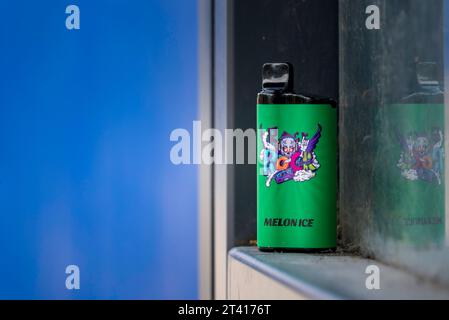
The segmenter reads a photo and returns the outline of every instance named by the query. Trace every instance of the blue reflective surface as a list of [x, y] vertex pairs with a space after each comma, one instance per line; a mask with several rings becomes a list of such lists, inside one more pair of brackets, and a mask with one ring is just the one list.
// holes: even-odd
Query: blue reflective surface
[[[62, 299], [197, 298], [197, 237], [196, 166], [172, 166], [169, 157], [171, 130], [178, 127], [189, 128], [196, 117], [197, 87], [197, 15], [196, 2], [191, 0], [113, 1], [75, 1], [68, 3], [57, 1], [0, 1], [0, 298]], [[81, 290], [71, 292], [65, 288], [65, 267], [70, 264], [79, 265], [81, 273]], [[81, 13], [81, 30], [70, 31], [65, 28], [65, 7], [72, 3], [79, 6]]]

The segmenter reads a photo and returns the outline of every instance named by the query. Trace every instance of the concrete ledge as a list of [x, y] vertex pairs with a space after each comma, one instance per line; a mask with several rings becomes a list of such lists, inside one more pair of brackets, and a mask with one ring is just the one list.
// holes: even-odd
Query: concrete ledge
[[[255, 247], [239, 247], [231, 250], [228, 256], [228, 298], [233, 299], [449, 299], [449, 289], [421, 279], [407, 272], [381, 263], [377, 261], [358, 257], [333, 254], [320, 255], [312, 254], [280, 253], [262, 253]], [[369, 275], [365, 273], [366, 267], [374, 264], [380, 269], [380, 290], [367, 290], [365, 283]]]

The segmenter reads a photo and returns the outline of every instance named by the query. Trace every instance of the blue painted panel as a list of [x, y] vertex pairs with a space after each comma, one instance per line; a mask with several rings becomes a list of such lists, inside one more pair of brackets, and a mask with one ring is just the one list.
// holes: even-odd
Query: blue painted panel
[[[197, 298], [197, 169], [193, 166], [175, 167], [169, 159], [171, 129], [181, 127], [190, 128], [192, 120], [196, 118], [197, 88], [197, 9], [195, 0], [146, 0], [9, 1], [1, 0], [0, 6], [0, 298], [60, 299]], [[65, 288], [65, 267], [70, 264], [79, 265], [81, 272], [81, 290], [71, 292]], [[78, 5], [81, 12], [81, 29], [69, 31], [65, 26], [65, 7], [70, 4]]]

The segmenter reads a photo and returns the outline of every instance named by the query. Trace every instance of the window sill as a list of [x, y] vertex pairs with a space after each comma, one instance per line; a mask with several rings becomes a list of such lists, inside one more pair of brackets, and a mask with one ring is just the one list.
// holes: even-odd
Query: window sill
[[[333, 254], [322, 255], [289, 253], [262, 253], [255, 247], [239, 247], [231, 250], [228, 255], [228, 298], [233, 299], [449, 299], [449, 289], [420, 279], [405, 271], [381, 263], [377, 261], [358, 257]], [[368, 276], [365, 272], [368, 265], [375, 265], [379, 267], [380, 273], [380, 290], [367, 290], [365, 283]]]

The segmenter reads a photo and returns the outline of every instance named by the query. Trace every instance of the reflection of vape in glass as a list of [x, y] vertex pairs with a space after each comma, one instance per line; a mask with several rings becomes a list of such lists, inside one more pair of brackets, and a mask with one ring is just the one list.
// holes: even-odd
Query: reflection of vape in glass
[[263, 90], [257, 97], [258, 154], [259, 160], [257, 176], [257, 240], [260, 250], [282, 250], [318, 251], [336, 248], [336, 189], [337, 159], [336, 155], [337, 141], [337, 123], [335, 103], [328, 99], [313, 98], [293, 93], [293, 70], [291, 65], [286, 63], [264, 64], [263, 71]]
[[433, 62], [416, 62], [416, 79], [413, 78], [415, 87], [413, 91], [409, 94], [401, 99], [401, 103], [408, 103], [406, 102], [415, 103], [429, 103], [433, 102], [438, 103], [443, 103], [444, 95], [440, 84], [438, 80], [438, 67], [437, 63]]
[[375, 200], [374, 205], [381, 233], [410, 244], [420, 245], [439, 244], [443, 243], [445, 232], [445, 194], [444, 171], [444, 95], [437, 77], [438, 71], [438, 65], [433, 62], [417, 62], [416, 67], [416, 77], [414, 81], [413, 90], [397, 102], [387, 105], [380, 109], [377, 119], [375, 173], [374, 172]]

